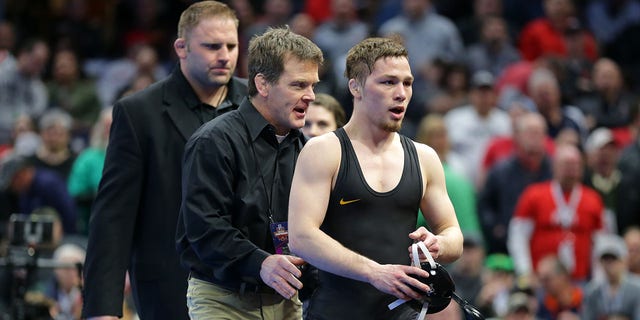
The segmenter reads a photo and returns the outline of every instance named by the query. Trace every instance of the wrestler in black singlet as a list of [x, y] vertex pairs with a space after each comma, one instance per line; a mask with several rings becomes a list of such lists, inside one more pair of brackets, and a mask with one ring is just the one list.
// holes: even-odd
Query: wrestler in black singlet
[[[418, 210], [423, 191], [423, 185], [419, 162], [414, 143], [408, 137], [400, 136], [404, 152], [404, 168], [398, 185], [392, 191], [381, 193], [375, 191], [367, 184], [350, 141], [344, 129], [340, 128], [335, 132], [341, 143], [342, 157], [335, 187], [331, 193], [327, 212], [321, 229], [347, 248], [382, 264], [410, 264], [408, 249], [413, 242], [407, 235], [415, 230]], [[391, 311], [387, 309], [388, 304], [396, 300], [394, 296], [382, 293], [370, 284], [342, 277], [320, 270], [319, 275], [320, 283], [310, 300], [309, 308], [306, 313], [306, 319], [334, 320], [341, 319], [356, 320], [363, 319], [405, 319], [406, 313], [416, 314], [405, 304]]]

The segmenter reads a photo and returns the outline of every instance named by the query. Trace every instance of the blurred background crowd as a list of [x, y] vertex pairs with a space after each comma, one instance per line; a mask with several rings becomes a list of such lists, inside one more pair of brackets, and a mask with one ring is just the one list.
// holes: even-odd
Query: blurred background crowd
[[[640, 0], [226, 0], [240, 18], [240, 57], [236, 75], [247, 76], [245, 53], [249, 39], [269, 27], [288, 24], [292, 30], [313, 40], [324, 52], [326, 59], [316, 91], [337, 99], [348, 119], [352, 106], [343, 73], [346, 53], [354, 45], [368, 36], [393, 37], [407, 45], [414, 79], [413, 97], [400, 132], [435, 149], [444, 165], [448, 190], [466, 239], [463, 257], [449, 268], [463, 298], [480, 307], [486, 316], [508, 319], [602, 319], [640, 319], [640, 311], [627, 311], [628, 304], [640, 305], [640, 285], [633, 274], [640, 273], [640, 123], [638, 96], [640, 76]], [[82, 301], [78, 292], [81, 282], [73, 267], [32, 270], [11, 263], [9, 224], [11, 213], [51, 216], [56, 220], [53, 245], [40, 248], [39, 256], [71, 264], [83, 261], [90, 207], [98, 187], [108, 141], [112, 104], [118, 99], [142, 89], [169, 74], [177, 64], [172, 47], [179, 15], [193, 0], [0, 0], [0, 239], [0, 256], [5, 257], [0, 284], [0, 310], [11, 310], [17, 297], [31, 305], [45, 305], [47, 317], [77, 319]], [[432, 318], [453, 319], [462, 317], [455, 304]], [[16, 293], [16, 278], [31, 274], [25, 291]], [[125, 301], [132, 318], [136, 311]]]

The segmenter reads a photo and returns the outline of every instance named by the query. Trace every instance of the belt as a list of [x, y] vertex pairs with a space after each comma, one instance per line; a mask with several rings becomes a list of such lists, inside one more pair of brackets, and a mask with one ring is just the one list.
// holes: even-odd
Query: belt
[[278, 294], [274, 289], [264, 284], [258, 284], [246, 282], [230, 283], [223, 283], [222, 281], [209, 277], [198, 272], [192, 270], [189, 275], [189, 278], [193, 278], [210, 283], [223, 288], [227, 290], [232, 291], [238, 293], [242, 295], [249, 293], [258, 294]]

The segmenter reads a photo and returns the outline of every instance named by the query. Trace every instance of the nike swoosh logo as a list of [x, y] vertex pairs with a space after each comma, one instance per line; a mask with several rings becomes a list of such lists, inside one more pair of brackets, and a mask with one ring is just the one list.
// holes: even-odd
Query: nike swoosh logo
[[344, 205], [356, 202], [362, 200], [360, 199], [348, 200], [346, 201], [342, 198], [341, 198], [339, 203], [340, 205]]

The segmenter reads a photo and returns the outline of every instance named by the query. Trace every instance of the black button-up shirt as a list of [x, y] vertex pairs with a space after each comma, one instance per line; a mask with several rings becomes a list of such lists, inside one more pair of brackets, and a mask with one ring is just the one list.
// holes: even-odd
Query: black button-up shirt
[[194, 133], [186, 144], [183, 164], [181, 217], [178, 223], [184, 223], [185, 235], [178, 234], [178, 251], [182, 263], [192, 271], [219, 285], [229, 288], [238, 288], [242, 282], [261, 284], [259, 273], [261, 265], [267, 256], [274, 253], [274, 247], [270, 233], [270, 221], [287, 221], [289, 194], [296, 160], [303, 143], [303, 137], [299, 130], [292, 130], [280, 144], [277, 140], [274, 129], [246, 98], [238, 110], [227, 113], [207, 123]]

